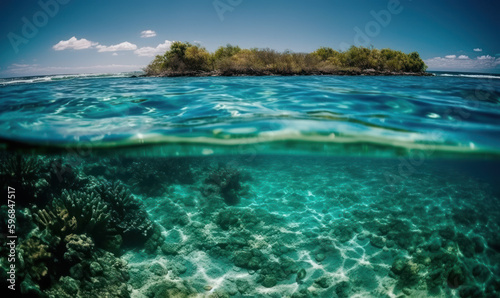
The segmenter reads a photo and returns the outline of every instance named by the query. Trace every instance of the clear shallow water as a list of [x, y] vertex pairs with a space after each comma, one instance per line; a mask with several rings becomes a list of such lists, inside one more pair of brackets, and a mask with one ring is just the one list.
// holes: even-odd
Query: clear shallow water
[[[282, 143], [295, 144], [301, 150], [315, 143], [327, 146], [326, 152], [332, 151], [357, 152], [368, 146], [367, 155], [372, 151], [402, 154], [409, 149], [429, 150], [448, 153], [485, 153], [498, 155], [500, 146], [500, 80], [495, 75], [474, 77], [442, 75], [435, 77], [351, 77], [325, 76], [285, 77], [134, 78], [122, 77], [65, 77], [34, 83], [32, 79], [0, 82], [0, 136], [4, 139], [46, 145], [71, 146], [78, 142], [88, 142], [97, 147], [112, 147], [118, 145], [171, 144], [188, 143], [194, 148], [200, 144], [244, 146], [250, 144], [265, 144], [263, 151], [278, 150]], [[170, 155], [186, 154], [186, 150], [176, 148], [163, 150]], [[203, 154], [204, 147], [187, 151], [191, 154]]]
[[[500, 236], [499, 83], [493, 78], [443, 75], [436, 77], [289, 77], [238, 78], [165, 78], [85, 77], [29, 78], [15, 82], [0, 81], [0, 132], [5, 149], [0, 154], [0, 186], [16, 188], [16, 234], [19, 238], [17, 280], [24, 295], [59, 297], [421, 297], [498, 297], [500, 293]], [[0, 237], [6, 237], [7, 206], [2, 206]], [[5, 246], [1, 247], [0, 275], [7, 267]], [[1, 287], [8, 279], [1, 274]]]

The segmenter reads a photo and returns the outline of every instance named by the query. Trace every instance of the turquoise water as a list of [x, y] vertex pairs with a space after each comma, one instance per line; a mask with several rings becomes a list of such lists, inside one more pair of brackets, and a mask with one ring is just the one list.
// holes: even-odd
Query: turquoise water
[[[328, 76], [268, 77], [145, 78], [122, 75], [51, 76], [0, 80], [0, 183], [4, 189], [12, 186], [16, 191], [17, 287], [24, 295], [58, 297], [330, 297], [498, 297], [500, 293], [500, 76], [440, 73], [432, 77], [350, 77]], [[6, 217], [8, 206], [2, 205], [1, 236], [8, 236]], [[1, 247], [2, 267], [7, 268], [6, 247]], [[2, 275], [2, 286], [9, 277]]]
[[368, 77], [308, 76], [310, 77], [168, 78], [90, 77], [46, 78], [1, 81], [0, 106], [0, 136], [8, 140], [48, 145], [68, 145], [89, 141], [93, 146], [142, 145], [151, 143], [174, 144], [180, 143], [228, 145], [285, 141], [315, 142], [340, 148], [347, 144], [354, 150], [361, 146], [370, 145], [402, 150], [432, 146], [434, 151], [498, 154], [500, 146], [499, 76], [472, 77]]

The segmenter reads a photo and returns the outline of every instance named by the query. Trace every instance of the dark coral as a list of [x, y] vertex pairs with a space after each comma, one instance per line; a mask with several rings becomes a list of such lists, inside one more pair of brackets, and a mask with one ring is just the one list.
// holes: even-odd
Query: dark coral
[[40, 229], [47, 229], [64, 239], [69, 233], [81, 234], [85, 233], [93, 238], [95, 242], [100, 244], [105, 242], [110, 235], [115, 232], [110, 229], [109, 222], [110, 216], [107, 205], [103, 203], [100, 197], [96, 192], [88, 191], [69, 191], [63, 190], [62, 195], [56, 199], [55, 197], [50, 206], [35, 213], [35, 218], [39, 225]]
[[143, 242], [153, 233], [153, 224], [142, 203], [136, 198], [130, 192], [121, 182], [117, 181], [111, 183], [101, 179], [96, 185], [94, 189], [100, 196], [103, 202], [108, 206], [108, 210], [110, 215], [109, 220], [110, 226], [116, 230], [123, 238], [124, 244], [129, 245]]
[[[91, 254], [72, 266], [69, 271], [69, 275], [59, 278], [52, 287], [44, 292], [50, 297], [130, 297], [127, 287], [127, 283], [129, 276], [126, 262], [118, 258], [111, 253], [100, 250], [96, 250]], [[73, 238], [70, 243], [76, 252], [88, 251], [89, 247], [88, 239], [78, 239], [78, 235], [77, 238]]]
[[76, 165], [78, 162], [71, 162], [68, 158], [55, 157], [47, 159], [47, 166], [48, 176], [47, 180], [50, 186], [52, 196], [59, 196], [64, 189], [69, 190], [79, 190], [85, 187], [89, 181], [88, 177], [83, 174]]
[[48, 199], [48, 193], [50, 192], [49, 183], [47, 182], [48, 176], [44, 171], [44, 163], [41, 157], [35, 156], [23, 156], [19, 154], [9, 154], [3, 153], [0, 157], [0, 184], [3, 189], [7, 189], [7, 186], [14, 188], [18, 199], [16, 201], [18, 205], [24, 206], [28, 206], [32, 204], [44, 204]]
[[84, 187], [87, 182], [87, 178], [81, 175], [77, 168], [64, 159], [60, 157], [13, 154], [4, 153], [0, 155], [0, 185], [5, 186], [15, 187], [19, 199], [17, 203], [22, 206], [36, 205], [43, 208], [52, 197], [60, 195], [63, 189], [72, 190], [76, 190]]
[[66, 248], [67, 250], [64, 255], [64, 259], [70, 263], [74, 264], [82, 262], [91, 257], [94, 247], [94, 243], [91, 238], [84, 234], [83, 235], [71, 234], [65, 237]]
[[108, 167], [102, 166], [102, 160], [93, 160], [84, 166], [84, 171], [88, 174], [105, 178], [109, 180], [119, 179], [129, 185], [134, 193], [149, 196], [160, 196], [167, 192], [168, 186], [174, 183], [181, 184], [190, 184], [194, 183], [194, 176], [191, 167], [191, 163], [190, 159], [181, 157], [175, 158], [174, 157], [146, 158], [138, 159], [125, 157], [123, 158], [111, 158], [106, 160], [109, 165]]
[[33, 215], [41, 230], [46, 229], [63, 239], [71, 233], [78, 234], [85, 233], [92, 238], [98, 247], [114, 252], [119, 253], [122, 242], [126, 245], [143, 244], [153, 232], [153, 224], [142, 203], [134, 197], [122, 183], [118, 182], [110, 183], [104, 180], [93, 180], [84, 191], [63, 191], [61, 196], [55, 199], [45, 208], [39, 210]]
[[237, 227], [239, 224], [239, 217], [240, 217], [238, 213], [233, 211], [234, 210], [221, 210], [216, 216], [215, 223], [219, 226], [224, 230], [229, 230], [230, 227]]
[[218, 166], [213, 168], [205, 179], [202, 192], [206, 197], [211, 198], [215, 196], [220, 196], [227, 205], [237, 205], [240, 201], [241, 197], [248, 189], [242, 184], [244, 176], [239, 169], [236, 168], [229, 165], [218, 164]]

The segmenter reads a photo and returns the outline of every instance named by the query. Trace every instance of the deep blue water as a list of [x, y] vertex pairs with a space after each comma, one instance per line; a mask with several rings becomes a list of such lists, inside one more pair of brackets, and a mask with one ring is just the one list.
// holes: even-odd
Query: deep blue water
[[[224, 297], [500, 297], [500, 75], [441, 73], [431, 77], [344, 77], [336, 76], [157, 78], [129, 77], [125, 75], [77, 75], [0, 79], [0, 186], [16, 189], [16, 234], [19, 238], [17, 284], [23, 283], [20, 293], [33, 297]], [[0, 250], [0, 286], [5, 287], [6, 251], [4, 245]], [[0, 241], [8, 235], [5, 204], [1, 206]]]

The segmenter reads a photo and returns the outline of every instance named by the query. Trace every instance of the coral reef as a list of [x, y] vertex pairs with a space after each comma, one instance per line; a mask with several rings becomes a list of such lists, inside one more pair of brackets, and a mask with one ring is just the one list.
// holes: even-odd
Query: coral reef
[[205, 196], [209, 198], [220, 196], [227, 205], [236, 205], [240, 202], [241, 196], [248, 190], [242, 184], [243, 180], [243, 176], [240, 170], [229, 165], [218, 164], [218, 166], [211, 169], [208, 175], [205, 179], [202, 191]]
[[110, 234], [114, 232], [109, 229], [109, 217], [108, 206], [104, 203], [96, 192], [84, 191], [71, 191], [63, 190], [62, 194], [59, 198], [54, 198], [48, 210], [44, 208], [35, 214], [35, 218], [38, 222], [41, 229], [47, 228], [57, 235], [64, 239], [66, 235], [72, 233], [81, 234], [85, 233], [92, 237], [95, 242], [105, 242]]
[[125, 245], [130, 245], [144, 242], [153, 232], [153, 224], [142, 203], [132, 195], [130, 191], [120, 182], [116, 181], [112, 183], [104, 180], [100, 180], [96, 184], [94, 188], [108, 208], [110, 226], [122, 237]]
[[91, 256], [94, 248], [94, 244], [91, 238], [86, 236], [85, 234], [81, 235], [71, 234], [65, 237], [65, 241], [67, 250], [64, 255], [64, 259], [70, 263], [75, 264], [81, 262], [83, 262]]
[[103, 167], [103, 159], [92, 159], [91, 162], [84, 165], [84, 172], [97, 177], [103, 177], [110, 181], [118, 179], [129, 185], [132, 192], [138, 195], [143, 195], [155, 197], [165, 194], [168, 190], [168, 186], [175, 183], [180, 184], [190, 184], [194, 183], [194, 175], [191, 168], [191, 161], [181, 157], [177, 158], [165, 157], [152, 159], [148, 158], [134, 159], [125, 157], [119, 158], [115, 157], [104, 160], [109, 166]]
[[[440, 181], [432, 172], [406, 181], [406, 188], [399, 192], [387, 194], [375, 176], [359, 174], [374, 168], [383, 170], [386, 165], [370, 165], [338, 163], [336, 172], [327, 177], [322, 175], [331, 165], [308, 166], [290, 170], [283, 166], [292, 163], [267, 161], [264, 168], [257, 162], [244, 169], [254, 177], [262, 177], [251, 181], [252, 196], [244, 195], [249, 185], [243, 172], [224, 163], [214, 167], [206, 167], [208, 162], [189, 167], [199, 178], [193, 185], [166, 180], [169, 185], [161, 195], [135, 194], [130, 190], [139, 187], [108, 176], [75, 168], [75, 176], [64, 183], [72, 190], [65, 187], [46, 205], [19, 209], [25, 237], [18, 252], [23, 274], [19, 276], [20, 289], [25, 295], [56, 297], [121, 297], [138, 296], [155, 297], [176, 296], [237, 297], [241, 296], [272, 297], [385, 297], [390, 290], [397, 297], [457, 296], [464, 297], [497, 297], [500, 291], [498, 237], [500, 213], [494, 208], [486, 208], [479, 203], [495, 199], [478, 184]], [[138, 166], [142, 161], [131, 159], [106, 159], [115, 162], [108, 172], [126, 172], [130, 165]], [[444, 190], [436, 189], [436, 185], [447, 185]]]
[[[130, 297], [126, 284], [128, 277], [126, 265], [123, 261], [101, 248], [108, 249], [119, 234], [110, 236], [108, 226], [107, 206], [102, 203], [99, 196], [91, 192], [73, 192], [63, 191], [63, 197], [55, 200], [52, 205], [56, 211], [41, 209], [36, 216], [40, 231], [40, 238], [31, 238], [21, 245], [20, 254], [25, 261], [25, 267], [30, 276], [23, 280], [25, 293], [32, 292], [37, 289], [50, 297], [71, 297], [75, 295], [87, 297], [101, 297], [100, 293], [112, 297]], [[118, 248], [122, 242], [118, 240]], [[51, 265], [46, 265], [47, 261]]]
[[78, 168], [77, 168], [64, 159], [59, 157], [12, 154], [2, 153], [0, 156], [0, 185], [13, 187], [17, 190], [19, 199], [17, 203], [22, 206], [28, 206], [35, 205], [43, 208], [52, 197], [60, 195], [63, 189], [70, 190], [78, 190], [82, 188], [86, 185], [87, 181], [86, 177], [81, 174]]
[[35, 237], [30, 237], [21, 243], [19, 247], [20, 252], [19, 252], [22, 257], [21, 267], [25, 273], [30, 276], [32, 280], [39, 281], [44, 278], [47, 278], [48, 276], [49, 269], [47, 265], [52, 262], [51, 261], [52, 254], [48, 250], [48, 245], [44, 244], [39, 238]]
[[[130, 297], [130, 293], [127, 287], [127, 283], [129, 276], [126, 263], [112, 254], [108, 252], [98, 250], [91, 254], [89, 254], [79, 262], [71, 267], [69, 275], [60, 277], [50, 289], [44, 292], [49, 297], [125, 297]], [[71, 258], [82, 256], [82, 253], [88, 252], [90, 243], [88, 238], [79, 238], [77, 236], [72, 238], [68, 244], [72, 247], [73, 254]]]
[[83, 189], [88, 184], [89, 180], [87, 176], [78, 168], [75, 162], [72, 162], [70, 158], [53, 157], [51, 158], [46, 158], [48, 175], [47, 181], [50, 186], [50, 192], [53, 198], [55, 196], [60, 196], [63, 190], [70, 190], [77, 191]]
[[36, 204], [43, 205], [48, 199], [51, 192], [48, 181], [50, 176], [44, 171], [45, 165], [41, 157], [35, 156], [24, 156], [20, 154], [12, 154], [2, 153], [0, 156], [0, 184], [3, 189], [7, 189], [7, 186], [13, 187], [17, 190], [18, 196], [17, 204], [23, 206], [28, 206], [32, 204]]
[[42, 229], [48, 229], [55, 234], [62, 236], [75, 231], [77, 227], [77, 221], [75, 216], [70, 217], [68, 210], [58, 206], [53, 210], [42, 209], [35, 213], [34, 217]]

